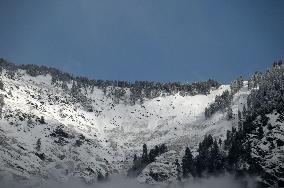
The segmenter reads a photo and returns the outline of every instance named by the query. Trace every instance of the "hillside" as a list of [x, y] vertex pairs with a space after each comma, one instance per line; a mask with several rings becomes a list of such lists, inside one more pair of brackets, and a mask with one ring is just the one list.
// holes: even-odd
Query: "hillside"
[[[127, 171], [132, 165], [133, 155], [142, 153], [142, 146], [145, 142], [149, 148], [153, 148], [157, 145], [166, 144], [168, 148], [167, 152], [157, 157], [155, 161], [147, 166], [137, 178], [139, 182], [154, 183], [167, 183], [176, 181], [178, 175], [173, 162], [177, 159], [181, 162], [186, 146], [190, 148], [196, 157], [199, 143], [203, 140], [204, 136], [210, 134], [217, 139], [226, 140], [228, 130], [238, 126], [239, 122], [238, 112], [242, 112], [243, 107], [247, 105], [247, 98], [251, 92], [249, 82], [244, 81], [241, 87], [235, 92], [231, 91], [230, 85], [210, 85], [210, 89], [205, 92], [198, 91], [185, 93], [184, 89], [175, 89], [175, 92], [166, 93], [163, 91], [154, 95], [145, 95], [139, 95], [136, 100], [131, 100], [135, 89], [130, 84], [122, 87], [109, 84], [104, 87], [89, 85], [84, 86], [80, 80], [71, 77], [67, 79], [55, 78], [54, 74], [49, 72], [31, 75], [26, 67], [17, 67], [11, 75], [11, 69], [2, 65], [1, 79], [4, 85], [0, 93], [3, 97], [4, 101], [0, 123], [0, 179], [11, 178], [21, 182], [34, 185], [40, 184], [51, 177], [63, 182], [74, 177], [81, 178], [90, 183], [95, 183], [100, 175], [105, 176], [120, 174], [126, 175]], [[258, 158], [264, 150], [268, 155], [264, 165], [269, 166], [273, 171], [276, 160], [283, 167], [283, 152], [283, 145], [279, 144], [270, 154], [265, 143], [265, 138], [269, 136], [274, 141], [283, 141], [283, 123], [277, 124], [278, 112], [268, 114], [270, 125], [279, 127], [274, 135], [265, 128], [263, 141], [254, 140], [253, 152]], [[226, 111], [215, 111], [209, 118], [205, 118], [205, 109], [215, 102], [215, 98], [227, 90], [234, 94], [230, 106], [233, 116], [228, 120]], [[157, 182], [149, 174], [152, 170], [164, 174], [166, 178], [161, 182]], [[121, 91], [125, 94], [115, 97], [116, 91]]]

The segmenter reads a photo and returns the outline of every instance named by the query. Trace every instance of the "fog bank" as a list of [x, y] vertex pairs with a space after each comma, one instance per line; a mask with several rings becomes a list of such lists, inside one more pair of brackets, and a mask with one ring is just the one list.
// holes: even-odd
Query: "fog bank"
[[137, 180], [119, 176], [115, 177], [111, 177], [109, 181], [97, 183], [89, 185], [79, 180], [73, 179], [68, 180], [68, 181], [63, 183], [55, 180], [41, 181], [36, 181], [39, 183], [35, 183], [31, 180], [21, 181], [21, 183], [17, 183], [17, 181], [10, 178], [4, 177], [6, 178], [0, 177], [1, 188], [26, 188], [30, 187], [37, 188], [89, 188], [93, 187], [100, 188], [256, 188], [254, 178], [247, 178], [237, 179], [233, 177], [235, 176], [229, 175], [222, 175], [224, 176], [205, 178], [191, 179], [184, 182], [173, 183], [169, 185], [154, 185], [140, 184]]

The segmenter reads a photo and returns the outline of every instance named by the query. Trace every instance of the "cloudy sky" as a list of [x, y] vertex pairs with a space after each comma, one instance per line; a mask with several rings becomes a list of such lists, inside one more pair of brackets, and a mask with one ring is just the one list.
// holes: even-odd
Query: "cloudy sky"
[[215, 1], [209, 0], [59, 0], [0, 0], [0, 57], [18, 64], [35, 64], [52, 66], [76, 75], [81, 75], [96, 79], [127, 80], [132, 81], [136, 80], [173, 81], [197, 81], [212, 78], [222, 82], [227, 83], [240, 75], [246, 76], [258, 70], [263, 71], [275, 61], [284, 57], [284, 0], [278, 0], [219, 0]]

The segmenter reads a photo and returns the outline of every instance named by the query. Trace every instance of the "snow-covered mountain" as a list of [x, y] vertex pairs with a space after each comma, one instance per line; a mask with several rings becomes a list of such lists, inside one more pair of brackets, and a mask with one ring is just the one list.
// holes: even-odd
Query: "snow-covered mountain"
[[[134, 153], [141, 154], [144, 142], [150, 148], [163, 143], [167, 144], [168, 151], [157, 157], [155, 162], [148, 165], [136, 179], [141, 182], [158, 183], [149, 175], [150, 171], [161, 172], [165, 175], [165, 184], [177, 180], [177, 174], [174, 163], [176, 159], [181, 160], [187, 145], [196, 156], [198, 145], [203, 139], [205, 135], [211, 134], [214, 138], [225, 140], [227, 131], [238, 126], [238, 111], [242, 111], [249, 95], [248, 82], [244, 82], [243, 87], [234, 94], [231, 104], [233, 117], [228, 120], [226, 112], [218, 111], [209, 118], [205, 118], [204, 112], [206, 107], [215, 102], [216, 96], [220, 95], [226, 90], [230, 90], [230, 85], [222, 85], [218, 88], [214, 88], [207, 94], [183, 95], [179, 92], [172, 95], [162, 95], [152, 98], [144, 98], [142, 103], [132, 104], [126, 100], [116, 101], [102, 89], [96, 86], [80, 88], [79, 98], [84, 98], [88, 102], [88, 106], [77, 100], [71, 92], [73, 86], [76, 81], [72, 80], [63, 83], [68, 87], [62, 87], [63, 82], [59, 80], [54, 81], [50, 74], [41, 74], [33, 77], [24, 69], [15, 69], [13, 75], [3, 66], [1, 76], [4, 87], [0, 92], [3, 96], [4, 102], [0, 124], [0, 179], [10, 178], [33, 185], [40, 184], [49, 178], [54, 178], [62, 182], [74, 177], [83, 178], [85, 182], [94, 183], [99, 175], [125, 174], [132, 164]], [[266, 165], [271, 165], [278, 161], [283, 167], [283, 146], [269, 154]], [[271, 114], [270, 125], [278, 125], [277, 135], [273, 134], [278, 139], [283, 141], [283, 124], [276, 124], [276, 115]], [[254, 153], [260, 157], [259, 152], [267, 151], [267, 145], [261, 144], [256, 140]], [[131, 92], [125, 88], [126, 96]], [[265, 128], [263, 134], [270, 134]], [[272, 158], [278, 157], [282, 160]]]

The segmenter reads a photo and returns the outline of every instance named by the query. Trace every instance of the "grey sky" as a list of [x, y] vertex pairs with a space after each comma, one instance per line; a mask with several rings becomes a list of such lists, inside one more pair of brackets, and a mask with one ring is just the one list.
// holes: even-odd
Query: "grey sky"
[[18, 64], [36, 64], [52, 66], [71, 73], [97, 79], [126, 80], [183, 81], [196, 81], [211, 78], [224, 82], [228, 82], [240, 75], [246, 75], [258, 70], [263, 71], [275, 61], [284, 57], [284, 0], [239, 0], [235, 1], [223, 0], [216, 1], [208, 0], [86, 0], [79, 1], [75, 0], [0, 0], [0, 56]]

